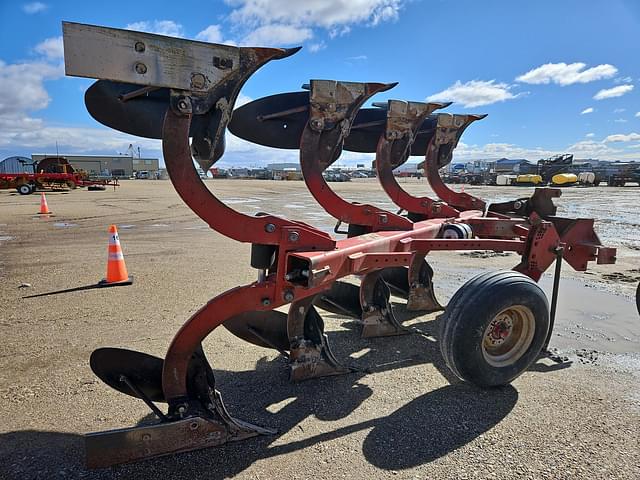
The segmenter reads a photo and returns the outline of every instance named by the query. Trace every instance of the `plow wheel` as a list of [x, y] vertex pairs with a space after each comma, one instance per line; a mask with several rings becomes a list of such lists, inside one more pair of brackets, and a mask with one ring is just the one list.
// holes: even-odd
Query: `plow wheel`
[[522, 274], [512, 271], [501, 271], [482, 274], [470, 280], [458, 290], [445, 310], [440, 337], [441, 350], [448, 367], [461, 379], [482, 387], [491, 387], [507, 384], [523, 373], [538, 356], [543, 346], [549, 326], [549, 307], [545, 294], [534, 281]]
[[309, 297], [292, 303], [288, 315], [288, 332], [291, 344], [290, 353], [290, 378], [293, 383], [313, 378], [351, 373], [353, 369], [341, 365], [336, 359], [331, 351], [327, 337], [324, 331], [324, 322], [313, 305], [315, 298]]

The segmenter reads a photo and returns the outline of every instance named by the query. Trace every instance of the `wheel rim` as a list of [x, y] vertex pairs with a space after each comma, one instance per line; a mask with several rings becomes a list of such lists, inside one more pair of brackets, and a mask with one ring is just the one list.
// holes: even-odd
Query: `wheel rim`
[[499, 312], [491, 321], [484, 331], [482, 342], [482, 352], [485, 359], [489, 364], [495, 367], [506, 367], [512, 365], [524, 355], [532, 343], [535, 331], [535, 317], [530, 308], [522, 305], [513, 305]]

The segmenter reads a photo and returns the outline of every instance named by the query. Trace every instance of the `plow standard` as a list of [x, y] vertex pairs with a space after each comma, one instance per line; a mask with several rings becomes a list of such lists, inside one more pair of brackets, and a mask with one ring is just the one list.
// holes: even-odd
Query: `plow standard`
[[[85, 99], [88, 110], [98, 121], [123, 132], [162, 140], [165, 163], [173, 185], [185, 203], [214, 230], [237, 241], [251, 243], [251, 266], [257, 270], [257, 281], [227, 291], [212, 299], [185, 323], [172, 340], [164, 359], [129, 350], [110, 348], [97, 349], [90, 358], [93, 371], [111, 387], [143, 400], [158, 418], [158, 423], [86, 435], [87, 464], [93, 468], [223, 444], [273, 432], [231, 417], [215, 387], [214, 374], [200, 344], [220, 324], [245, 341], [279, 351], [288, 358], [292, 381], [352, 372], [332, 354], [318, 309], [360, 319], [363, 338], [422, 333], [396, 320], [390, 301], [391, 292], [406, 298], [406, 309], [423, 313], [443, 310], [443, 327], [438, 339], [446, 364], [461, 379], [485, 388], [507, 384], [528, 368], [547, 347], [552, 332], [562, 259], [581, 272], [590, 262], [615, 263], [615, 249], [601, 246], [590, 219], [558, 218], [552, 199], [561, 195], [558, 189], [537, 189], [532, 196], [490, 206], [477, 197], [449, 189], [440, 178], [439, 169], [449, 163], [464, 129], [485, 116], [433, 113], [449, 104], [393, 100], [362, 109], [371, 96], [394, 87], [390, 84], [312, 80], [303, 90], [259, 99], [234, 111], [234, 103], [243, 84], [256, 70], [273, 59], [285, 59], [298, 49], [234, 47], [80, 24], [63, 23], [66, 75], [99, 79], [88, 89]], [[299, 149], [305, 184], [321, 206], [336, 219], [338, 239], [309, 224], [266, 213], [248, 216], [227, 206], [201, 182], [193, 159], [206, 171], [223, 156], [226, 128], [250, 141], [273, 147]], [[517, 252], [521, 260], [511, 271], [487, 272], [464, 283], [444, 309], [433, 294], [433, 270], [426, 260], [430, 251], [444, 251], [485, 250]], [[373, 153], [382, 189], [401, 209], [395, 213], [371, 205], [349, 202], [334, 192], [321, 175], [346, 150]], [[397, 183], [391, 171], [408, 160], [410, 155], [423, 155], [427, 179], [438, 198], [412, 195]], [[555, 276], [551, 306], [536, 282], [555, 263]], [[359, 286], [339, 280], [352, 274], [360, 278]], [[163, 411], [154, 402], [167, 402], [168, 408]], [[274, 310], [289, 304], [288, 314]]]

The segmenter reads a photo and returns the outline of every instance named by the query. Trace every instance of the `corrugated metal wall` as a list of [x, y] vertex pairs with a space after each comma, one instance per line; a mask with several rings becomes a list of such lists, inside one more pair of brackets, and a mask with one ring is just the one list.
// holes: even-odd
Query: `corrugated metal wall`
[[[12, 156], [0, 161], [0, 173], [33, 173], [32, 167], [29, 166], [33, 162], [29, 157]], [[27, 163], [19, 162], [21, 160]]]

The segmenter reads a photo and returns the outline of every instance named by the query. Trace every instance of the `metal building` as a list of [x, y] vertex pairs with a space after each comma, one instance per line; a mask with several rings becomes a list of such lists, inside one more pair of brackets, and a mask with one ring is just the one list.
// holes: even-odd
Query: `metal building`
[[0, 173], [33, 173], [33, 170], [31, 166], [32, 162], [30, 158], [26, 157], [16, 156], [12, 156], [0, 161]]
[[[131, 177], [136, 171], [147, 171], [152, 175], [159, 171], [159, 160], [154, 158], [134, 158], [130, 156], [100, 156], [78, 155], [69, 155], [61, 154], [57, 156], [66, 158], [71, 165], [76, 169], [84, 170], [91, 175], [113, 176], [123, 178]], [[36, 162], [53, 155], [36, 154], [32, 154], [32, 159]]]

